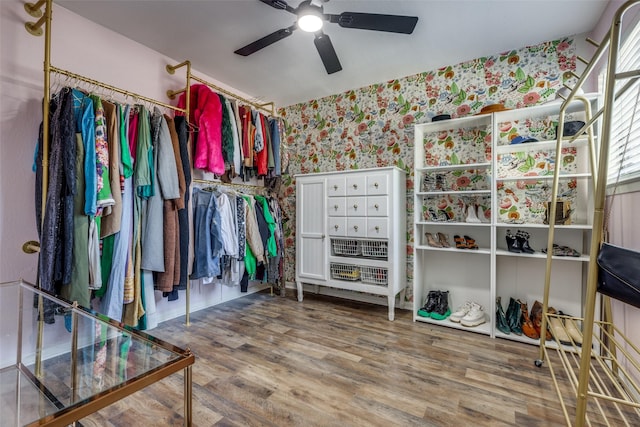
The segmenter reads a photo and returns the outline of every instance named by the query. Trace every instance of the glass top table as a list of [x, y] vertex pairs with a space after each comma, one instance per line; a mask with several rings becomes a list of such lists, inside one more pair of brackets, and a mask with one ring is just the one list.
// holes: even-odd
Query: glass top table
[[[54, 297], [24, 281], [0, 284], [0, 299], [3, 308], [0, 312], [0, 380], [0, 427], [41, 425], [54, 426], [66, 426], [171, 374], [184, 370], [184, 415], [185, 425], [191, 425], [191, 368], [196, 358], [188, 349], [184, 350], [94, 312]], [[54, 311], [53, 324], [38, 319], [50, 321], [51, 317], [40, 316], [45, 308]]]

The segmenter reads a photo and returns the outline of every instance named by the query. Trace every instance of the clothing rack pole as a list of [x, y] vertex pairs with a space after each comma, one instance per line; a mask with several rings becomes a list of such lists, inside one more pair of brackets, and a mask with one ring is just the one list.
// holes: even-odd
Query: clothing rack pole
[[[176, 70], [184, 66], [187, 66], [186, 79], [186, 85], [184, 89], [177, 91], [167, 90], [167, 96], [171, 99], [175, 99], [175, 93], [185, 92], [186, 95], [184, 112], [187, 125], [189, 124], [190, 110], [190, 94], [191, 88], [190, 75], [191, 65], [190, 61], [186, 60], [178, 64], [172, 66], [172, 65], [167, 64], [165, 68], [168, 73], [174, 75]], [[185, 305], [185, 326], [191, 326], [190, 317], [190, 292], [191, 286], [189, 278], [187, 278]], [[192, 151], [191, 148], [191, 132], [187, 132], [187, 150], [190, 156]], [[188, 162], [191, 169], [192, 161], [190, 157]], [[189, 187], [186, 191], [192, 191]], [[190, 209], [187, 205], [186, 209]]]
[[[237, 100], [254, 107], [254, 108], [263, 110], [272, 116], [276, 116], [275, 109], [275, 103], [271, 102], [260, 104], [245, 98], [218, 86], [192, 74], [190, 61], [188, 60], [171, 68], [174, 69], [186, 64], [187, 66], [187, 79], [188, 83], [186, 87], [190, 87], [190, 80], [195, 80], [215, 90], [216, 91], [229, 96]], [[185, 88], [181, 90], [173, 91], [167, 91], [167, 94], [170, 99], [174, 99], [176, 95], [185, 92]], [[169, 70], [169, 65], [166, 70], [172, 74]]]
[[111, 91], [119, 93], [127, 97], [157, 105], [169, 109], [185, 113], [187, 109], [180, 108], [167, 103], [156, 100], [127, 90], [86, 77], [79, 74], [75, 73], [52, 66], [51, 66], [49, 71], [62, 75], [97, 86], [104, 88]]

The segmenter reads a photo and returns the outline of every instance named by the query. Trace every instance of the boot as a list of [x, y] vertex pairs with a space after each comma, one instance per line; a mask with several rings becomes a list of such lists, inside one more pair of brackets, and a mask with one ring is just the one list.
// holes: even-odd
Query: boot
[[[571, 339], [569, 337], [565, 328], [563, 320], [561, 318], [553, 316], [548, 317], [549, 328], [553, 336], [560, 344], [567, 345], [572, 345]], [[548, 314], [557, 314], [556, 310], [552, 307], [548, 307]]]
[[423, 307], [418, 310], [418, 315], [422, 317], [430, 317], [432, 312], [433, 312], [437, 303], [437, 291], [429, 291], [427, 298]]
[[521, 325], [522, 331], [524, 335], [532, 339], [537, 340], [541, 337], [536, 330], [529, 316], [528, 308], [527, 303], [520, 300], [516, 301], [520, 304], [520, 307], [522, 316]]
[[481, 222], [479, 218], [477, 217], [475, 209], [475, 205], [472, 204], [467, 206], [467, 216], [465, 221], [468, 223], [479, 223]]
[[[542, 319], [543, 311], [542, 313], [543, 306], [540, 302], [536, 300], [533, 305], [531, 311], [530, 318], [539, 337], [542, 335], [541, 327]], [[551, 340], [551, 333], [547, 330], [545, 332], [545, 340]]]
[[501, 304], [501, 297], [497, 297], [496, 302], [496, 326], [499, 331], [509, 335], [511, 331], [506, 318], [503, 308]]
[[510, 302], [506, 314], [506, 321], [511, 331], [512, 332], [517, 335], [522, 335], [521, 320], [522, 316], [520, 306], [514, 298], [510, 298]]
[[520, 248], [522, 252], [529, 254], [533, 254], [535, 251], [529, 244], [530, 233], [524, 231], [518, 230], [516, 235], [516, 239]]
[[438, 301], [434, 310], [431, 314], [431, 318], [438, 320], [443, 320], [447, 318], [451, 313], [448, 302], [449, 291], [436, 291], [438, 294], [437, 301]]
[[514, 237], [512, 233], [511, 235], [511, 230], [507, 230], [506, 233], [507, 250], [510, 252], [516, 253], [520, 253], [523, 251], [522, 250], [518, 241], [515, 236]]

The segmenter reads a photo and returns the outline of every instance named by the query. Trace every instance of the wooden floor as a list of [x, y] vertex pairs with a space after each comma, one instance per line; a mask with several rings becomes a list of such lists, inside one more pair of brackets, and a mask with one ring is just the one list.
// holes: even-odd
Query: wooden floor
[[[184, 317], [163, 323], [151, 334], [183, 347], [189, 347], [197, 357], [193, 370], [193, 425], [199, 426], [565, 426], [559, 402], [547, 367], [536, 368], [532, 362], [538, 357], [538, 347], [448, 328], [413, 322], [409, 311], [396, 310], [396, 321], [387, 321], [387, 307], [307, 294], [301, 304], [292, 295], [284, 298], [259, 293], [194, 313], [191, 327], [185, 327]], [[176, 374], [81, 421], [84, 426], [178, 426], [183, 422], [183, 383], [181, 374]]]

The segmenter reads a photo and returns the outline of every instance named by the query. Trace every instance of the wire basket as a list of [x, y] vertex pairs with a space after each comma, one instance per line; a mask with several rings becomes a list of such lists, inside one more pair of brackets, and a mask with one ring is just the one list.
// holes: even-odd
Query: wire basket
[[367, 283], [376, 285], [387, 286], [388, 282], [388, 270], [385, 268], [366, 266], [361, 266], [361, 280], [363, 283]]
[[361, 255], [361, 245], [360, 241], [356, 240], [336, 239], [332, 239], [332, 247], [334, 255], [351, 256], [356, 256]]
[[334, 263], [330, 263], [331, 274], [331, 278], [334, 279], [348, 281], [360, 281], [360, 267], [353, 265]]
[[387, 260], [388, 254], [388, 243], [385, 241], [361, 241], [362, 255], [366, 257], [378, 258]]

